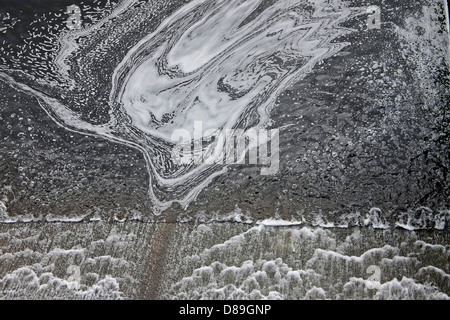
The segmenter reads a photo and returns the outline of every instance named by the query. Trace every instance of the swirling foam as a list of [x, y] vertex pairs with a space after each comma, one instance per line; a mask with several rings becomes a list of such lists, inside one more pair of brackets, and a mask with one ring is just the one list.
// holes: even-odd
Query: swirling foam
[[[244, 24], [246, 18], [261, 5], [262, 1], [248, 1], [194, 1], [170, 17], [154, 32], [143, 39], [131, 50], [115, 71], [111, 101], [121, 106], [118, 118], [127, 117], [131, 118], [131, 127], [139, 130], [128, 131], [155, 160], [151, 161], [153, 183], [157, 182], [157, 187], [166, 201], [158, 201], [161, 209], [168, 206], [173, 198], [185, 205], [216, 175], [225, 171], [223, 167], [205, 165], [182, 167], [175, 165], [170, 157], [171, 135], [176, 129], [182, 128], [192, 132], [196, 121], [202, 121], [203, 130], [233, 128], [261, 127], [270, 121], [268, 112], [278, 94], [290, 83], [306, 75], [317, 62], [338, 52], [346, 43], [331, 43], [335, 39], [349, 31], [338, 24], [355, 14], [356, 10], [350, 10], [339, 1], [279, 1], [261, 12], [253, 21]], [[172, 198], [166, 196], [170, 193]]]
[[[178, 166], [171, 158], [172, 143], [170, 137], [173, 131], [180, 128], [192, 130], [194, 121], [202, 121], [204, 130], [211, 129], [262, 127], [270, 123], [269, 111], [280, 92], [309, 73], [316, 63], [335, 54], [347, 44], [334, 40], [352, 31], [341, 26], [341, 22], [365, 12], [361, 8], [347, 7], [342, 0], [284, 0], [269, 4], [262, 0], [230, 1], [195, 0], [182, 7], [163, 21], [156, 30], [145, 36], [131, 48], [113, 72], [109, 102], [109, 122], [100, 124], [89, 122], [71, 107], [56, 99], [54, 94], [44, 95], [42, 86], [37, 89], [33, 82], [17, 83], [19, 77], [10, 77], [11, 72], [4, 69], [0, 77], [18, 89], [30, 93], [38, 98], [42, 106], [57, 123], [67, 129], [98, 136], [139, 149], [144, 153], [150, 177], [149, 192], [156, 213], [167, 208], [175, 201], [186, 207], [210, 181], [227, 170], [226, 165], [198, 165]], [[109, 15], [83, 30], [62, 34], [59, 41], [60, 50], [54, 61], [60, 86], [64, 93], [91, 91], [87, 96], [95, 95], [96, 89], [95, 83], [89, 79], [79, 81], [84, 73], [89, 73], [89, 64], [77, 66], [82, 69], [79, 76], [69, 63], [74, 62], [76, 54], [82, 52], [89, 36], [101, 32], [107, 32], [110, 19], [125, 19], [130, 12], [142, 13], [147, 8], [136, 6], [135, 1], [123, 1]], [[108, 42], [105, 48], [111, 50], [116, 42]], [[56, 87], [52, 82], [48, 87]], [[82, 101], [92, 101], [87, 97]]]

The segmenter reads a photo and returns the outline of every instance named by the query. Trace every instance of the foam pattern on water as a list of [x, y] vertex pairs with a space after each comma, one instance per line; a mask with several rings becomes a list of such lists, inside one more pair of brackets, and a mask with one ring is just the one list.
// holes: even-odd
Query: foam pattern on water
[[[297, 226], [283, 227], [251, 226], [237, 223], [181, 224], [146, 223], [138, 222], [115, 223], [96, 222], [92, 223], [46, 223], [40, 226], [27, 224], [0, 225], [0, 299], [203, 299], [440, 299], [450, 299], [450, 257], [448, 233], [438, 231], [414, 232], [402, 230], [330, 229]], [[372, 279], [367, 271], [370, 266], [380, 269], [380, 281]], [[79, 272], [78, 277], [74, 277], [76, 268]]]
[[[440, 245], [433, 245], [417, 239], [418, 235], [390, 231], [368, 232], [356, 229], [351, 232], [341, 233], [337, 230], [325, 230], [320, 228], [290, 227], [279, 228], [253, 227], [240, 234], [200, 251], [193, 250], [194, 254], [185, 258], [185, 264], [181, 264], [176, 270], [182, 275], [188, 274], [169, 287], [167, 297], [178, 299], [449, 299], [450, 280], [448, 259], [449, 255], [448, 247]], [[197, 232], [190, 235], [197, 241], [204, 241], [217, 232], [216, 226], [199, 225]], [[377, 283], [370, 279], [369, 266], [378, 266], [382, 279]], [[384, 244], [382, 239], [389, 240]], [[433, 261], [433, 266], [427, 266]]]
[[[0, 161], [2, 174], [0, 222], [120, 220], [151, 219], [162, 212], [177, 211], [182, 221], [204, 213], [210, 221], [227, 220], [226, 215], [234, 207], [250, 212], [248, 220], [254, 223], [283, 211], [283, 219], [323, 227], [370, 226], [375, 228], [444, 229], [448, 227], [449, 176], [448, 171], [448, 78], [448, 38], [443, 32], [443, 2], [385, 3], [382, 30], [367, 31], [365, 1], [318, 0], [290, 1], [134, 1], [96, 1], [83, 7], [83, 30], [67, 31], [62, 13], [50, 12], [35, 17], [21, 44], [5, 42], [1, 52], [0, 78], [7, 94], [0, 118], [3, 122]], [[172, 161], [170, 135], [176, 128], [191, 130], [196, 119], [203, 121], [203, 129], [266, 127], [280, 129], [280, 172], [274, 179], [254, 174], [261, 168], [198, 164], [178, 165]], [[0, 32], [14, 32], [19, 18], [4, 14]], [[48, 33], [40, 31], [46, 25]]]
[[[133, 14], [136, 20], [153, 15], [163, 4], [157, 3], [150, 6], [132, 1], [123, 1], [106, 16], [78, 31], [61, 33], [58, 39], [59, 49], [47, 68], [49, 75], [44, 78], [18, 70], [2, 68], [1, 78], [15, 87], [38, 98], [42, 107], [61, 126], [69, 130], [95, 135], [137, 148], [145, 154], [150, 177], [149, 194], [157, 212], [166, 208], [175, 200], [185, 206], [217, 175], [225, 172], [225, 166], [195, 165], [183, 166], [176, 165], [171, 157], [172, 143], [169, 138], [175, 129], [193, 130], [194, 121], [202, 121], [205, 129], [243, 128], [263, 126], [269, 122], [269, 112], [278, 94], [289, 84], [299, 80], [311, 71], [318, 62], [339, 52], [347, 43], [333, 40], [351, 31], [340, 25], [350, 18], [362, 14], [362, 8], [348, 8], [342, 0], [279, 1], [265, 8], [263, 1], [201, 1], [195, 0], [175, 11], [156, 28], [130, 48], [112, 72], [112, 82], [108, 84], [90, 69], [96, 69], [104, 51], [112, 48], [132, 26], [128, 18]], [[112, 18], [116, 19], [114, 30], [111, 25]], [[119, 54], [113, 59], [118, 61]], [[103, 84], [98, 87], [99, 79]]]

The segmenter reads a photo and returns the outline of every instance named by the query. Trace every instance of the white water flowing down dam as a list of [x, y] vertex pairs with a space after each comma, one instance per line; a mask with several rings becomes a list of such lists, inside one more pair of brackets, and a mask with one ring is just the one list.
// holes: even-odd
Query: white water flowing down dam
[[97, 0], [25, 1], [21, 4], [6, 0], [0, 3], [0, 299], [287, 299], [450, 299], [450, 51], [448, 1], [286, 0]]

